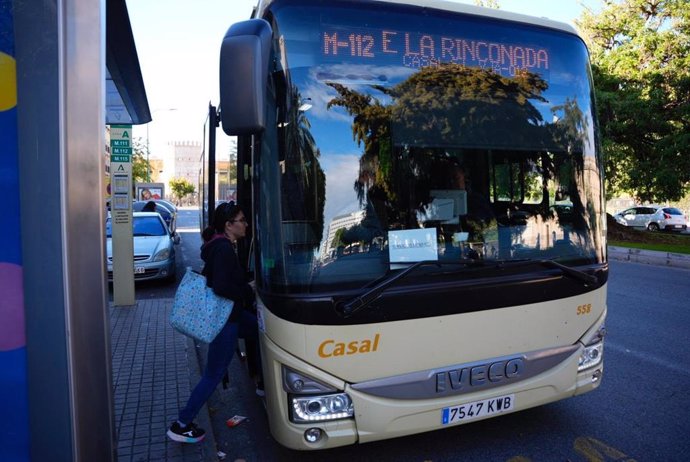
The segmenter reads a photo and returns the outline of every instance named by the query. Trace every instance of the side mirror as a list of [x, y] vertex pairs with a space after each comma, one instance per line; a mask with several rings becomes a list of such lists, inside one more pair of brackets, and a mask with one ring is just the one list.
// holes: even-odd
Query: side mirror
[[181, 241], [181, 239], [179, 235], [178, 236], [177, 232], [176, 232], [172, 234], [172, 237], [174, 245], [179, 245]]
[[233, 24], [226, 33], [221, 45], [220, 62], [220, 107], [222, 127], [226, 135], [248, 135], [261, 133], [265, 127], [265, 113], [264, 108], [272, 34], [271, 25], [263, 19], [251, 19]]

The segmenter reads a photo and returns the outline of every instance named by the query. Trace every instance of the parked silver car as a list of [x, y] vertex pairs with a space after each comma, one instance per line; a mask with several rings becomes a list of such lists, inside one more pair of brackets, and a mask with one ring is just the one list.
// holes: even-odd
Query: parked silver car
[[615, 220], [619, 223], [628, 226], [646, 229], [650, 231], [656, 231], [663, 230], [680, 232], [687, 229], [687, 218], [678, 208], [672, 207], [665, 207], [654, 205], [636, 206], [625, 210], [614, 215]]
[[176, 210], [172, 211], [169, 207], [171, 207], [161, 202], [152, 201], [137, 201], [133, 202], [132, 207], [132, 212], [139, 212], [144, 211], [145, 206], [150, 202], [154, 202], [155, 206], [155, 210], [151, 209], [145, 211], [154, 211], [160, 214], [171, 232], [174, 233], [176, 232], [176, 220], [177, 214]]
[[[170, 232], [165, 222], [159, 213], [153, 212], [133, 212], [133, 222], [134, 276], [135, 280], [142, 280], [159, 279], [174, 280], [176, 271], [175, 245], [179, 243], [179, 236]], [[106, 225], [108, 281], [113, 281], [112, 231], [111, 218], [107, 217]]]

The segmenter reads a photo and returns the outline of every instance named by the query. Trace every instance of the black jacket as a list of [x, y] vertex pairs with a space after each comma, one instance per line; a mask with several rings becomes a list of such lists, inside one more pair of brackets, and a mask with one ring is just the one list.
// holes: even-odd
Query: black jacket
[[206, 277], [208, 286], [212, 288], [217, 295], [233, 300], [235, 304], [229, 319], [232, 323], [237, 320], [242, 309], [253, 305], [254, 297], [253, 291], [248, 283], [245, 270], [240, 263], [233, 245], [226, 237], [216, 237], [202, 246], [201, 257], [205, 264], [202, 272]]

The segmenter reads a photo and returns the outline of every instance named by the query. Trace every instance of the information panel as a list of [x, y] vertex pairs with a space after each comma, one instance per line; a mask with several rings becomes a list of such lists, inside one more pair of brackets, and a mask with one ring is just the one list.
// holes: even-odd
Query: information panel
[[116, 306], [135, 305], [133, 257], [132, 208], [132, 148], [131, 141], [132, 125], [110, 125], [111, 167], [111, 179], [112, 197], [111, 201], [112, 247], [113, 301]]

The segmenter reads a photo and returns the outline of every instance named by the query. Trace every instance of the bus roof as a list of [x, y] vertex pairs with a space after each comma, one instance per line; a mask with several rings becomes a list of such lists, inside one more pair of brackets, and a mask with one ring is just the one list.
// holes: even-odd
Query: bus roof
[[[361, 2], [398, 4], [430, 8], [444, 11], [448, 11], [509, 21], [538, 26], [553, 29], [580, 36], [576, 29], [569, 24], [549, 19], [545, 17], [537, 17], [490, 8], [481, 7], [473, 5], [442, 0], [361, 0]], [[256, 10], [260, 12], [275, 0], [258, 0], [258, 4]]]

